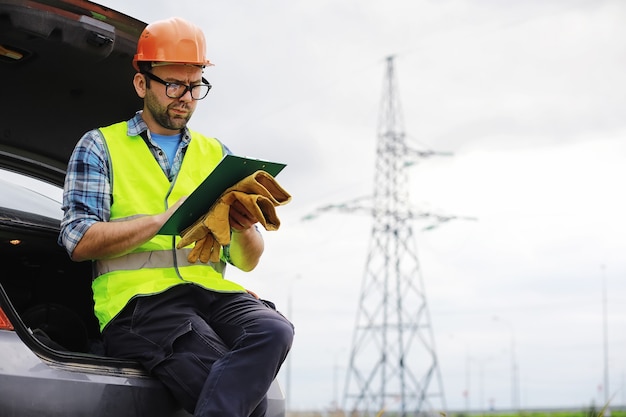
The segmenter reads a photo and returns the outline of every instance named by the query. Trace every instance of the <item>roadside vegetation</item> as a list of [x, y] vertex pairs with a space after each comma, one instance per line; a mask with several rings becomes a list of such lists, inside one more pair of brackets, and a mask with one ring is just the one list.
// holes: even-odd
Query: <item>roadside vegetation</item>
[[[526, 411], [501, 413], [496, 411], [481, 413], [483, 412], [457, 413], [450, 413], [445, 416], [448, 417], [529, 417], [609, 417], [606, 412], [606, 410], [602, 408], [598, 408], [594, 406], [591, 406], [586, 408], [583, 407], [579, 410], [573, 410], [535, 411]], [[610, 417], [626, 417], [626, 409], [612, 410], [610, 412]]]

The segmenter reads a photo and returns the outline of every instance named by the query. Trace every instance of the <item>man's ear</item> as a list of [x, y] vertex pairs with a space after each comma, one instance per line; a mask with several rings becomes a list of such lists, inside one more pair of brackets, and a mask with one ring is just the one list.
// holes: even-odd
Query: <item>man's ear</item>
[[133, 79], [133, 83], [137, 94], [140, 98], [144, 98], [146, 94], [147, 85], [146, 84], [146, 78], [143, 74], [139, 73], [136, 73]]

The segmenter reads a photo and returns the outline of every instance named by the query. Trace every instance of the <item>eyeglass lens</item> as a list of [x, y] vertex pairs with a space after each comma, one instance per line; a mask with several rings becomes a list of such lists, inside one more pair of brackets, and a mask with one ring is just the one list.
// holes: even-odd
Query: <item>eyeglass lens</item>
[[191, 93], [192, 98], [197, 100], [205, 98], [209, 91], [210, 86], [206, 84], [201, 84], [190, 86], [180, 84], [172, 83], [168, 83], [166, 86], [166, 95], [171, 98], [179, 98], [183, 96], [189, 90]]
[[183, 84], [167, 82], [149, 72], [143, 72], [147, 77], [164, 85], [166, 89], [166, 95], [170, 98], [178, 99], [185, 95], [187, 91], [190, 91], [192, 99], [197, 100], [205, 98], [211, 88], [211, 84], [206, 79], [202, 78], [202, 84], [198, 84], [190, 86]]

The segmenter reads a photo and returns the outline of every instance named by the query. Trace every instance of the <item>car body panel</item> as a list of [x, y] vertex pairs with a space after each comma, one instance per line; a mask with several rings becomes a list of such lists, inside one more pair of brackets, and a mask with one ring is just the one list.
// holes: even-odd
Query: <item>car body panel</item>
[[[104, 366], [46, 360], [35, 354], [22, 342], [16, 332], [0, 330], [0, 351], [3, 358], [11, 358], [0, 363], [0, 412], [3, 417], [50, 417], [55, 416], [64, 417], [75, 416], [96, 417], [101, 416], [134, 417], [144, 415], [155, 417], [184, 417], [190, 415], [175, 404], [173, 399], [160, 382], [150, 377], [139, 369], [118, 369], [107, 374], [103, 372]], [[274, 383], [268, 392], [268, 417], [279, 417], [283, 415], [284, 399], [278, 383]]]
[[122, 371], [119, 375], [105, 375], [94, 372], [94, 366], [90, 367], [60, 362], [45, 361], [30, 350], [19, 338], [15, 332], [0, 331], [0, 350], [4, 358], [12, 358], [0, 364], [0, 409], [3, 416], [94, 416], [109, 416], [128, 417], [140, 415], [161, 416], [181, 416], [188, 415], [179, 408], [160, 382], [146, 376], [124, 376]]

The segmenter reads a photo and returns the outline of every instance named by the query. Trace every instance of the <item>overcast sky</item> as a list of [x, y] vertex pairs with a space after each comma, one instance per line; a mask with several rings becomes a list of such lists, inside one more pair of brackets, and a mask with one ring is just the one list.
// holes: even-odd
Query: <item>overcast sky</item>
[[524, 407], [581, 406], [602, 402], [603, 380], [602, 283], [607, 285], [610, 390], [616, 404], [626, 404], [626, 199], [623, 183], [626, 173], [626, 3], [621, 0], [542, 0], [520, 1], [470, 0], [300, 1], [112, 0], [100, 2], [147, 22], [177, 15], [193, 21], [205, 30], [212, 67], [204, 73], [215, 87], [192, 118], [191, 127], [221, 139], [237, 154], [281, 161], [289, 165], [277, 179], [293, 196], [293, 202], [277, 210], [282, 222], [280, 231], [264, 233], [268, 247], [262, 264], [250, 274], [232, 272], [228, 275], [275, 302], [294, 322], [298, 331], [292, 354], [280, 377], [293, 409], [325, 409], [336, 399], [341, 401], [372, 221], [367, 215], [327, 212], [311, 221], [301, 219], [324, 205], [342, 203], [373, 192], [376, 135], [386, 56], [394, 55], [406, 136], [416, 148], [452, 152], [451, 156], [422, 159], [410, 172], [410, 197], [418, 210], [476, 217], [477, 221], [456, 220], [425, 232], [426, 220], [413, 224], [432, 321], [447, 405], [450, 409], [511, 407], [511, 345], [518, 368], [520, 404]]

